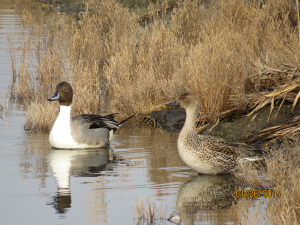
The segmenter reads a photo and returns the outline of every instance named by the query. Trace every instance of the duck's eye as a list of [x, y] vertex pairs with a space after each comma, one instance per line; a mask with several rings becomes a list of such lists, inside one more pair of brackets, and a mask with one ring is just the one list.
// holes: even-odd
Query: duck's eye
[[66, 89], [65, 87], [64, 91], [68, 90]]

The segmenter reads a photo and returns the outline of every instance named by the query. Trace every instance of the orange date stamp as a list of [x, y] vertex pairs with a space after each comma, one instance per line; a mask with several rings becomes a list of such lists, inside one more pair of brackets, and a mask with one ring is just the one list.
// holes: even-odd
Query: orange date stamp
[[272, 189], [266, 190], [267, 189], [261, 190], [246, 190], [240, 189], [242, 190], [236, 190], [236, 197], [238, 198], [243, 197], [256, 198], [263, 197], [263, 198], [278, 197], [278, 199], [281, 195], [280, 190], [270, 190]]

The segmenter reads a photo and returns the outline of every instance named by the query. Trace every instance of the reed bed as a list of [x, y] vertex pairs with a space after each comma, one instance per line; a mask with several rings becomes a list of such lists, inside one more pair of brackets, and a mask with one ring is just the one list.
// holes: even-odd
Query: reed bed
[[[159, 10], [151, 4], [145, 21], [140, 25], [142, 17], [132, 13], [113, 0], [94, 1], [88, 0], [86, 4], [86, 12], [79, 15], [80, 21], [76, 24], [67, 23], [65, 19], [56, 17], [40, 21], [25, 11], [24, 16], [24, 27], [25, 37], [20, 46], [12, 46], [11, 51], [13, 82], [11, 90], [11, 97], [26, 99], [28, 110], [27, 127], [31, 129], [50, 129], [57, 112], [56, 106], [45, 101], [54, 93], [55, 87], [62, 80], [70, 82], [74, 89], [74, 97], [73, 113], [107, 113], [118, 112], [122, 118], [135, 114], [137, 119], [154, 109], [161, 108], [163, 103], [175, 99], [184, 92], [192, 92], [199, 96], [203, 112], [207, 115], [208, 122], [216, 122], [222, 113], [235, 109], [243, 111], [254, 105], [258, 97], [249, 98], [248, 94], [258, 92], [265, 78], [258, 65], [268, 68], [281, 68], [283, 62], [294, 68], [298, 68], [299, 51], [297, 10], [291, 1], [281, 0], [265, 1], [264, 5], [259, 1], [227, 0], [211, 1], [209, 5], [204, 5], [199, 1], [189, 0], [177, 3], [164, 1]], [[173, 9], [170, 21], [166, 22], [166, 11]], [[281, 84], [273, 83], [272, 88]], [[42, 106], [46, 110], [38, 110]]]

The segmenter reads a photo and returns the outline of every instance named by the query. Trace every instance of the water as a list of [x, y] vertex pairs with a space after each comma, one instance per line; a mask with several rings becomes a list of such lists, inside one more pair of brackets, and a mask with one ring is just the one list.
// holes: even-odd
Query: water
[[[230, 212], [236, 187], [233, 175], [219, 176], [203, 176], [199, 175], [184, 164], [179, 157], [176, 145], [177, 134], [150, 128], [129, 128], [123, 127], [116, 133], [109, 149], [71, 150], [52, 150], [48, 141], [49, 132], [33, 132], [23, 130], [26, 119], [26, 111], [22, 105], [7, 100], [8, 88], [12, 80], [10, 67], [9, 50], [6, 39], [6, 34], [13, 33], [17, 36], [21, 34], [22, 12], [16, 8], [16, 2], [8, 1], [0, 7], [0, 103], [4, 108], [0, 122], [0, 218], [1, 224], [115, 224], [149, 224], [149, 221], [137, 221], [132, 205], [145, 196], [158, 205], [164, 209], [168, 206], [166, 213], [167, 217], [175, 211], [182, 211], [183, 224], [234, 224], [233, 217]], [[172, 224], [163, 219], [156, 224]]]

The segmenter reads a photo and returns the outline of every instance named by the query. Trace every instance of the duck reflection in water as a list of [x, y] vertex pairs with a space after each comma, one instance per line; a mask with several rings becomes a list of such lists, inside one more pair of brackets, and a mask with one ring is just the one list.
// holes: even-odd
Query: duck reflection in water
[[[237, 188], [237, 182], [235, 177], [230, 174], [226, 175], [199, 175], [193, 178], [185, 183], [180, 187], [176, 202], [176, 207], [177, 211], [173, 214], [172, 214], [168, 220], [178, 225], [182, 222], [186, 225], [190, 225], [194, 224], [195, 217], [198, 213], [201, 217], [201, 222], [203, 220], [207, 221], [211, 224], [225, 224], [231, 219], [227, 216], [229, 211], [223, 209], [229, 209], [234, 201], [236, 201], [235, 196], [235, 192]], [[201, 211], [203, 212], [203, 217], [201, 215]]]
[[53, 204], [58, 213], [65, 213], [67, 209], [71, 207], [70, 179], [71, 176], [82, 177], [100, 176], [100, 171], [113, 170], [113, 164], [114, 160], [113, 151], [111, 148], [95, 148], [93, 149], [71, 149], [73, 150], [52, 149], [49, 155], [50, 164], [58, 185], [58, 189], [57, 196], [54, 197], [54, 201], [51, 205]]

